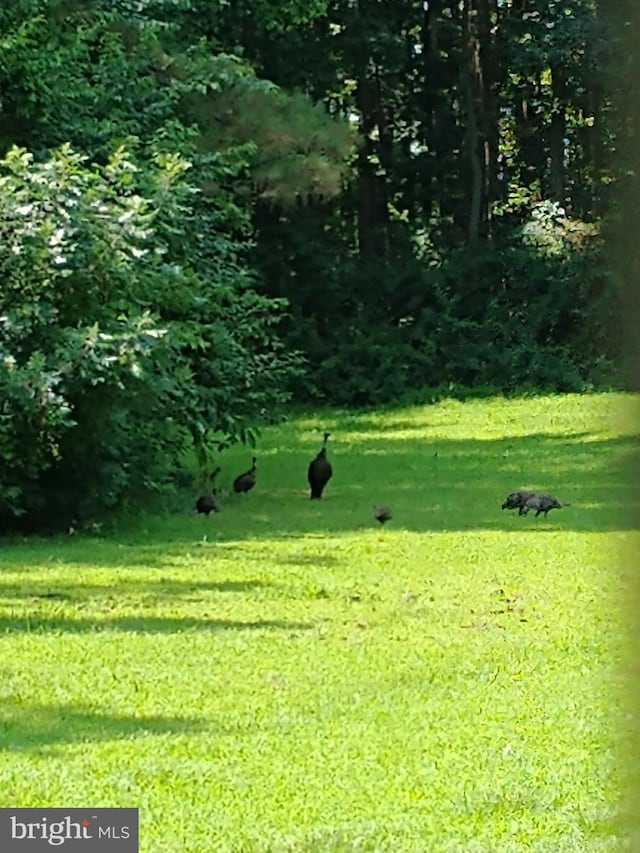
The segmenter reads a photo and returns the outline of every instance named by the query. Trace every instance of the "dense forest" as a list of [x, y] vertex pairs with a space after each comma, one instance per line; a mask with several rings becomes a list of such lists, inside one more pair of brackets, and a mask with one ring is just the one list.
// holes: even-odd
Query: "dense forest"
[[623, 227], [624, 193], [637, 212], [637, 186], [629, 151], [635, 122], [621, 94], [634, 80], [632, 4], [574, 0], [253, 0], [15, 0], [0, 7], [0, 395], [0, 522], [38, 528], [53, 515], [64, 524], [166, 488], [190, 447], [204, 470], [228, 442], [253, 440], [257, 424], [277, 416], [287, 399], [305, 404], [374, 405], [425, 394], [580, 390], [621, 382], [619, 332], [631, 314], [622, 283], [631, 270], [612, 262], [609, 241], [634, 242]]

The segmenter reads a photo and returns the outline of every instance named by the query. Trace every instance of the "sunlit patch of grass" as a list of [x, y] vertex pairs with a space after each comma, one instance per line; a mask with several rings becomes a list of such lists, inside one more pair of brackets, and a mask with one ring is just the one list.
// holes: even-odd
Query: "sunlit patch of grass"
[[[638, 548], [630, 460], [637, 451], [635, 399], [625, 395], [570, 396], [524, 400], [454, 403], [370, 413], [319, 411], [265, 432], [259, 446], [256, 490], [240, 497], [228, 492], [233, 476], [246, 468], [250, 453], [237, 447], [222, 456], [223, 511], [209, 518], [194, 515], [187, 495], [183, 512], [140, 520], [102, 537], [75, 536], [4, 544], [0, 555], [0, 628], [3, 646], [0, 717], [0, 805], [140, 806], [142, 851], [158, 853], [356, 852], [620, 850], [613, 832], [621, 779], [616, 760], [624, 631], [620, 614], [633, 577], [627, 556]], [[573, 505], [537, 519], [499, 510], [507, 491], [526, 485], [547, 489]], [[334, 475], [321, 502], [309, 502], [304, 473], [327, 428]], [[372, 518], [372, 505], [390, 503], [394, 519], [381, 529]]]

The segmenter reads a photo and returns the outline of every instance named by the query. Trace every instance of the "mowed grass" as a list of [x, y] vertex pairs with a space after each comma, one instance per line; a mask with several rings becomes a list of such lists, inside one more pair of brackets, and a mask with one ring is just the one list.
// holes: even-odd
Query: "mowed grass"
[[[191, 495], [181, 512], [143, 519], [106, 534], [0, 543], [1, 708], [0, 806], [138, 806], [143, 853], [300, 853], [472, 851], [597, 851], [623, 849], [613, 818], [619, 808], [625, 636], [624, 603], [633, 589], [637, 550], [635, 468], [638, 445], [637, 398], [609, 394], [453, 403], [374, 413], [317, 412], [264, 432], [258, 447], [258, 486], [247, 496], [226, 495], [222, 513], [207, 518], [191, 513]], [[526, 486], [546, 489], [571, 506], [537, 519], [499, 510], [507, 491]], [[326, 428], [333, 432], [328, 447], [335, 474], [321, 502], [309, 502], [305, 472]], [[250, 464], [251, 450], [236, 448], [221, 457], [223, 487]], [[382, 529], [372, 519], [372, 505], [389, 503], [394, 519]]]

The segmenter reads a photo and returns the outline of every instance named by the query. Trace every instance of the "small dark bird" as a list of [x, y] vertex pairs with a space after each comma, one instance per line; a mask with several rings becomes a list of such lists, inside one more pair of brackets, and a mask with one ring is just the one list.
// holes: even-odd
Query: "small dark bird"
[[196, 502], [196, 507], [197, 512], [208, 516], [212, 512], [219, 512], [220, 510], [216, 500], [213, 495], [205, 495], [198, 498]]
[[252, 461], [252, 465], [250, 469], [236, 477], [233, 483], [233, 489], [235, 493], [246, 493], [252, 489], [255, 485], [256, 479], [256, 457], [253, 457]]
[[219, 512], [220, 510], [219, 506], [214, 496], [218, 493], [215, 487], [215, 481], [221, 469], [218, 465], [211, 475], [211, 492], [212, 493], [200, 496], [196, 502], [195, 508], [197, 512], [208, 516], [212, 512]]
[[501, 506], [502, 510], [507, 509], [519, 509], [519, 515], [523, 515], [523, 508], [526, 501], [527, 500], [535, 495], [534, 491], [519, 490], [509, 494]]
[[389, 507], [385, 506], [374, 506], [374, 516], [377, 521], [383, 526], [388, 520], [392, 519], [392, 514]]
[[550, 495], [546, 494], [534, 494], [526, 500], [521, 508], [520, 514], [527, 514], [531, 509], [536, 509], [536, 518], [543, 512], [546, 519], [547, 514], [551, 509], [564, 507], [570, 505], [567, 503], [562, 503]]
[[323, 444], [317, 455], [308, 466], [308, 480], [311, 490], [310, 499], [320, 499], [324, 489], [333, 474], [332, 467], [326, 456], [327, 449], [326, 445], [331, 433], [325, 431]]

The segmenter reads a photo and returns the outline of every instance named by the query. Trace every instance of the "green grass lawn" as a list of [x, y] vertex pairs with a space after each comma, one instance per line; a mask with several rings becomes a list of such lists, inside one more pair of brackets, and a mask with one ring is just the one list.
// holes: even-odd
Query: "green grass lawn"
[[[139, 806], [142, 853], [304, 853], [472, 851], [599, 851], [623, 849], [611, 826], [619, 801], [624, 630], [623, 605], [633, 587], [639, 536], [633, 511], [638, 422], [635, 397], [611, 394], [440, 404], [375, 413], [317, 412], [265, 431], [258, 447], [258, 485], [246, 496], [227, 495], [222, 513], [208, 518], [191, 513], [191, 495], [182, 510], [162, 517], [148, 517], [102, 534], [0, 543], [1, 700], [0, 705], [0, 806]], [[571, 506], [537, 519], [499, 510], [507, 491], [526, 486], [546, 489]], [[335, 473], [321, 502], [309, 502], [305, 471], [326, 427], [333, 433], [328, 446]], [[250, 464], [251, 451], [237, 447], [221, 456], [223, 487]], [[395, 517], [382, 529], [372, 518], [373, 503], [388, 503]]]

